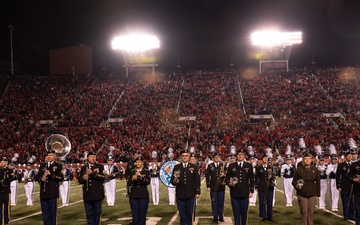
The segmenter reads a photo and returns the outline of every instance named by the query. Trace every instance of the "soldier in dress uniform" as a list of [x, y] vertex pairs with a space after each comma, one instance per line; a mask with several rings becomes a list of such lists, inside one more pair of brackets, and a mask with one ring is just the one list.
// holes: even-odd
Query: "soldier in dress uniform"
[[[169, 205], [175, 205], [176, 195], [176, 189], [177, 188], [173, 187], [168, 186], [167, 189], [168, 193]], [[174, 159], [174, 157], [173, 150], [174, 149], [170, 148], [168, 150], [168, 157], [167, 161], [175, 160]]]
[[293, 206], [292, 201], [293, 201], [294, 187], [292, 186], [292, 182], [295, 170], [295, 166], [292, 163], [292, 154], [291, 147], [292, 146], [288, 145], [286, 151], [285, 163], [281, 166], [281, 171], [280, 173], [283, 178], [283, 185], [285, 197], [286, 205], [287, 207], [291, 207]]
[[136, 225], [146, 225], [146, 216], [148, 208], [149, 200], [149, 194], [147, 186], [150, 184], [150, 173], [148, 169], [144, 167], [144, 160], [140, 155], [135, 161], [135, 166], [130, 172], [127, 178], [128, 186], [131, 186], [131, 191], [129, 194], [129, 198], [131, 203], [130, 206], [131, 206], [132, 218], [133, 218], [132, 223]]
[[234, 225], [247, 225], [247, 217], [249, 200], [252, 196], [254, 192], [254, 175], [252, 165], [249, 163], [245, 162], [245, 153], [243, 149], [239, 149], [236, 154], [236, 162], [230, 164], [227, 171], [225, 180], [230, 189], [231, 203], [233, 211], [234, 219]]
[[33, 206], [34, 202], [34, 198], [35, 180], [35, 172], [32, 168], [32, 166], [29, 162], [27, 165], [26, 163], [25, 169], [23, 173], [22, 181], [24, 184], [25, 194], [27, 199], [26, 204], [26, 206]]
[[101, 224], [102, 210], [101, 205], [104, 198], [104, 182], [105, 178], [104, 171], [104, 166], [96, 162], [96, 152], [92, 151], [87, 154], [87, 164], [81, 167], [80, 174], [79, 172], [78, 182], [82, 185], [84, 206], [85, 208], [88, 225], [97, 225]]
[[19, 173], [17, 168], [15, 168], [15, 166], [13, 162], [10, 162], [9, 166], [8, 167], [11, 171], [12, 169], [13, 177], [13, 178], [10, 184], [10, 192], [11, 190], [10, 199], [10, 205], [15, 206], [17, 204], [18, 186], [18, 179]]
[[[136, 150], [133, 154], [133, 158], [129, 161], [128, 161], [125, 171], [125, 177], [128, 177], [130, 172], [135, 166], [135, 162], [138, 157], [142, 154], [140, 150]], [[128, 185], [127, 188], [127, 197], [128, 195], [129, 190], [130, 192], [130, 188]], [[144, 162], [144, 167], [147, 168], [148, 168], [147, 164], [148, 163]]]
[[267, 154], [264, 154], [261, 159], [263, 164], [257, 166], [256, 170], [255, 179], [255, 188], [258, 192], [259, 196], [259, 215], [262, 219], [262, 221], [268, 220], [273, 222], [273, 201], [275, 182], [276, 174], [273, 166], [268, 162], [268, 158], [272, 158], [272, 153], [269, 151], [267, 151]]
[[345, 161], [341, 163], [339, 163], [336, 175], [336, 184], [337, 188], [340, 193], [343, 207], [343, 219], [346, 220], [355, 220], [354, 211], [354, 203], [352, 198], [350, 195], [351, 188], [350, 173], [350, 169], [352, 161], [352, 155], [349, 148], [349, 150], [345, 151]]
[[10, 199], [10, 183], [13, 179], [14, 174], [12, 170], [7, 167], [8, 161], [6, 158], [2, 158], [0, 162], [0, 220], [2, 224], [8, 224], [10, 220], [10, 209], [9, 205]]
[[206, 171], [206, 184], [208, 192], [210, 192], [210, 197], [212, 206], [213, 222], [218, 222], [216, 221], [224, 222], [224, 208], [225, 190], [225, 186], [226, 166], [222, 161], [221, 163], [221, 158], [220, 153], [215, 153], [213, 156], [213, 163], [209, 164]]
[[47, 150], [47, 163], [42, 163], [40, 166], [39, 171], [35, 178], [35, 180], [39, 182], [40, 186], [40, 198], [42, 213], [43, 220], [45, 225], [57, 225], [57, 201], [59, 197], [59, 182], [63, 181], [62, 168], [62, 164], [55, 162], [56, 154], [54, 150]]
[[150, 184], [152, 196], [153, 205], [158, 205], [159, 203], [159, 191], [160, 187], [159, 178], [159, 170], [160, 168], [157, 162], [155, 161], [151, 162], [153, 163], [149, 163], [150, 180]]
[[105, 182], [104, 185], [106, 197], [107, 202], [108, 206], [114, 206], [116, 197], [116, 177], [118, 176], [119, 172], [119, 168], [114, 164], [114, 160], [112, 156], [110, 155], [107, 160], [107, 164], [104, 165]]
[[352, 193], [354, 198], [355, 214], [355, 219], [356, 225], [360, 225], [360, 161], [355, 161], [357, 162], [353, 162], [350, 167], [350, 172], [349, 176], [353, 186], [352, 189]]
[[320, 195], [318, 203], [319, 209], [325, 209], [326, 205], [326, 195], [328, 187], [327, 180], [327, 173], [326, 175], [327, 166], [325, 163], [323, 152], [323, 151], [317, 154], [318, 158], [319, 161], [317, 166], [316, 167], [318, 168], [320, 175]]
[[73, 175], [71, 170], [69, 167], [70, 165], [63, 162], [63, 168], [62, 172], [63, 176], [63, 182], [61, 182], [59, 187], [59, 191], [61, 198], [62, 202], [62, 206], [67, 206], [69, 205], [70, 189], [70, 182], [73, 178]]
[[293, 185], [297, 192], [298, 204], [299, 204], [301, 219], [301, 225], [313, 225], [315, 207], [316, 203], [316, 199], [320, 196], [320, 174], [317, 168], [311, 164], [313, 156], [309, 153], [305, 153], [303, 156], [303, 164], [296, 169], [293, 180]]
[[173, 172], [170, 181], [176, 188], [176, 199], [180, 217], [180, 225], [192, 225], [193, 221], [195, 202], [195, 198], [199, 198], [200, 194], [200, 174], [197, 166], [193, 164], [189, 163], [190, 155], [189, 150], [185, 149], [180, 152], [181, 158], [181, 163], [174, 166]]
[[330, 180], [330, 199], [331, 211], [338, 211], [338, 204], [339, 196], [339, 192], [336, 185], [336, 176], [338, 165], [338, 159], [336, 150], [334, 145], [332, 144], [330, 144], [329, 151], [330, 149], [331, 165], [330, 163], [327, 167], [326, 174], [329, 176]]

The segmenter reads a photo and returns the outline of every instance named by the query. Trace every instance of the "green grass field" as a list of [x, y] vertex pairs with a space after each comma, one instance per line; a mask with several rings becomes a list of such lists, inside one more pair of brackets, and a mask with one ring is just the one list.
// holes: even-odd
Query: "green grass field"
[[[12, 206], [11, 213], [11, 224], [15, 225], [42, 224], [42, 220], [39, 199], [39, 187], [36, 183], [35, 194], [35, 203], [33, 207], [26, 206], [26, 199], [24, 191], [24, 185], [20, 182], [18, 193], [18, 201], [16, 206]], [[59, 198], [58, 221], [58, 225], [66, 225], [70, 224], [83, 225], [87, 224], [82, 199], [82, 193], [81, 186], [72, 181], [71, 184], [71, 190], [70, 205], [66, 207], [61, 207], [61, 201]], [[103, 205], [103, 225], [128, 224], [131, 215], [128, 198], [125, 197], [125, 181], [118, 180], [117, 185], [117, 192], [115, 206], [109, 208], [104, 200]], [[149, 209], [147, 215], [149, 218], [147, 224], [156, 224], [160, 225], [171, 224], [175, 225], [179, 224], [179, 219], [177, 214], [177, 207], [168, 205], [167, 190], [165, 186], [160, 184], [160, 205], [153, 206], [150, 198]], [[278, 185], [276, 193], [276, 201], [274, 209], [273, 218], [276, 224], [289, 225], [295, 225], [300, 224], [300, 218], [298, 204], [295, 198], [293, 202], [294, 207], [285, 207], [284, 196], [282, 192], [282, 181], [278, 177], [277, 181]], [[212, 224], [211, 207], [209, 195], [203, 181], [202, 186], [202, 194], [197, 206], [196, 214], [197, 218], [196, 223], [200, 225], [208, 224]], [[342, 211], [341, 200], [339, 200], [339, 211], [334, 213], [328, 210], [322, 210], [316, 209], [315, 218], [315, 224], [335, 224], [339, 225], [352, 224], [352, 222], [342, 220]], [[258, 213], [258, 206], [254, 207], [249, 207], [248, 225], [267, 224], [275, 224], [270, 221], [261, 222]], [[225, 214], [226, 220], [232, 220], [232, 211], [230, 203], [230, 198], [228, 188], [225, 198]], [[329, 207], [329, 193], [326, 201]], [[231, 222], [221, 224], [233, 224]]]

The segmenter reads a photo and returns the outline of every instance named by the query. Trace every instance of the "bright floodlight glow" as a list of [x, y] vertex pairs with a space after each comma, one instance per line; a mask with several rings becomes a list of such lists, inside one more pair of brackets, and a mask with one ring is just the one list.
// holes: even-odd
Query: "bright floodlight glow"
[[251, 34], [252, 44], [254, 45], [271, 47], [269, 46], [286, 46], [303, 43], [302, 42], [302, 32], [289, 32], [269, 31], [258, 31], [260, 32], [255, 32]]
[[129, 52], [139, 52], [153, 49], [158, 48], [160, 47], [160, 43], [158, 38], [152, 35], [132, 34], [128, 35], [119, 37], [115, 37], [112, 42], [112, 47], [113, 49], [117, 49]]

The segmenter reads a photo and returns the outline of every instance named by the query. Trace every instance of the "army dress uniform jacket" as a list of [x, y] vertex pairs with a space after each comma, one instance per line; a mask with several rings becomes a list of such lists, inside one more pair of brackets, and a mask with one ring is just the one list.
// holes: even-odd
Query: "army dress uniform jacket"
[[216, 167], [215, 163], [212, 163], [208, 165], [206, 172], [206, 184], [208, 189], [209, 187], [211, 191], [224, 191], [225, 189], [225, 184], [222, 184], [223, 179], [225, 179], [225, 177], [222, 178], [220, 177], [221, 171], [226, 169], [223, 163], [221, 161], [217, 167]]
[[[297, 191], [297, 195], [308, 198], [311, 197], [315, 196], [320, 197], [320, 173], [317, 167], [311, 165], [308, 171], [304, 165], [301, 166], [296, 169], [292, 183], [292, 184]], [[297, 189], [296, 185], [297, 185], [300, 179], [304, 180], [303, 181], [303, 185], [301, 189]]]
[[130, 171], [129, 175], [126, 180], [127, 180], [127, 186], [131, 186], [131, 193], [130, 191], [129, 196], [130, 198], [143, 199], [148, 199], [149, 197], [149, 193], [147, 187], [150, 183], [150, 174], [149, 170], [143, 168], [140, 172], [141, 176], [136, 180], [132, 180], [132, 176], [136, 174], [137, 169], [134, 169]]
[[[83, 200], [86, 201], [94, 201], [103, 200], [104, 198], [104, 182], [105, 178], [104, 173], [104, 166], [100, 164], [96, 163], [94, 163], [91, 167], [89, 164], [82, 166], [79, 175], [78, 180], [79, 184], [82, 184], [83, 194]], [[86, 175], [87, 171], [88, 167], [89, 168], [93, 171], [89, 176], [88, 180], [83, 179], [83, 175]]]
[[230, 186], [230, 196], [233, 197], [238, 198], [242, 198], [249, 197], [249, 193], [254, 193], [254, 177], [253, 168], [251, 164], [246, 162], [243, 162], [243, 166], [241, 167], [238, 162], [234, 162], [229, 165], [226, 175], [226, 184], [229, 184], [231, 179], [235, 179], [238, 181], [237, 182], [234, 187]]
[[10, 188], [10, 184], [13, 179], [14, 175], [12, 170], [7, 168], [0, 168], [0, 203], [4, 203], [9, 201]]
[[360, 161], [355, 161], [357, 162], [352, 163], [350, 167], [350, 172], [349, 176], [351, 181], [353, 185], [353, 194], [355, 195], [360, 196], [360, 183], [354, 182], [351, 180], [354, 178], [359, 178], [360, 176]]
[[[63, 181], [62, 166], [63, 165], [58, 163], [54, 161], [49, 165], [46, 163], [42, 163], [40, 166], [39, 171], [35, 178], [35, 180], [39, 182], [40, 186], [40, 198], [49, 198], [47, 199], [54, 198], [58, 198], [59, 196], [59, 182]], [[49, 170], [51, 172], [50, 173], [47, 177], [46, 181], [42, 181], [42, 178], [45, 172], [45, 170]]]
[[[193, 164], [189, 163], [188, 162], [186, 168], [183, 167], [183, 163], [181, 163], [174, 166], [172, 175], [170, 181], [170, 183], [176, 186], [176, 197], [182, 199], [187, 199], [194, 198], [198, 193], [200, 196], [200, 174], [197, 166]], [[178, 184], [174, 183], [174, 178], [178, 176], [179, 182]]]
[[336, 186], [339, 190], [340, 187], [342, 191], [350, 191], [351, 187], [350, 174], [350, 168], [351, 164], [345, 161], [339, 164], [338, 165], [337, 171], [336, 174]]
[[[266, 171], [263, 165], [260, 165], [256, 167], [255, 180], [255, 189], [257, 189], [259, 191], [273, 190], [275, 186], [274, 180], [275, 178], [275, 172], [273, 167], [268, 165], [266, 168]], [[269, 179], [269, 173], [271, 173], [274, 177]]]

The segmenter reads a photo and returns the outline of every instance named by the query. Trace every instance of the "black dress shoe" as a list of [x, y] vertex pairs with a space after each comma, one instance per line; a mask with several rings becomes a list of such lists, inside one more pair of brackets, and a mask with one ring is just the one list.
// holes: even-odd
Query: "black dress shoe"
[[267, 219], [266, 218], [262, 218], [261, 222], [262, 221], [266, 221]]
[[212, 220], [212, 222], [217, 223], [219, 221], [217, 220]]
[[221, 219], [218, 221], [223, 222], [224, 222], [224, 219]]

